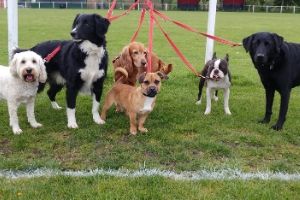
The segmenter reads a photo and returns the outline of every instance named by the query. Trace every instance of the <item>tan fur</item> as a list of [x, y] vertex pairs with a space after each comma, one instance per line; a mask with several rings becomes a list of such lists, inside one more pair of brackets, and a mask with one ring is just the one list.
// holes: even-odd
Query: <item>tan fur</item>
[[[142, 73], [146, 72], [147, 68], [147, 50], [142, 43], [136, 42], [132, 42], [123, 48], [119, 56], [114, 59], [113, 61], [115, 80], [115, 82], [119, 82], [130, 85], [135, 86], [136, 82], [138, 78]], [[151, 54], [152, 66], [152, 72], [156, 72], [160, 71], [167, 75], [172, 71], [172, 64], [167, 65], [154, 53]], [[141, 63], [145, 61], [146, 63], [144, 66]], [[134, 52], [138, 52], [138, 54], [134, 54]]]
[[[115, 73], [115, 82], [120, 81], [125, 84], [128, 84], [134, 86], [136, 82], [136, 77], [138, 73], [138, 68], [145, 68], [147, 63], [147, 51], [143, 44], [138, 42], [133, 42], [124, 47], [120, 54], [117, 58], [113, 60], [113, 65]], [[122, 68], [126, 70], [128, 75], [124, 74], [123, 71], [117, 70], [115, 70], [120, 68]]]
[[164, 76], [162, 73], [158, 72], [156, 73], [151, 73], [143, 74], [141, 81], [141, 85], [138, 87], [131, 86], [126, 84], [116, 83], [106, 96], [101, 115], [101, 119], [104, 120], [106, 119], [106, 114], [109, 108], [114, 104], [119, 106], [123, 108], [126, 112], [130, 119], [130, 133], [134, 135], [136, 134], [138, 129], [141, 132], [147, 132], [148, 130], [144, 127], [144, 123], [149, 114], [153, 109], [155, 104], [156, 96], [152, 98], [155, 98], [151, 106], [152, 109], [148, 111], [143, 111], [144, 103], [147, 97], [143, 94], [149, 94], [149, 88], [155, 88], [158, 94], [160, 90], [161, 84], [161, 80]]

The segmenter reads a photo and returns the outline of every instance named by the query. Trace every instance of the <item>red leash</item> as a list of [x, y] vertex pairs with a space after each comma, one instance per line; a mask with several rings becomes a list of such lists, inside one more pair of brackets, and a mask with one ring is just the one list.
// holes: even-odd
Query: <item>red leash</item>
[[168, 35], [163, 29], [156, 18], [154, 16], [154, 19], [157, 25], [163, 34], [166, 38], [169, 43], [172, 47], [175, 52], [179, 57], [185, 64], [190, 70], [191, 71], [197, 76], [199, 76], [203, 78], [206, 78], [197, 72], [197, 71], [192, 65], [186, 58], [178, 48]]
[[197, 33], [207, 37], [216, 41], [220, 43], [228, 45], [233, 47], [236, 46], [241, 46], [241, 44], [240, 43], [236, 43], [213, 35], [210, 35], [206, 33], [198, 31], [198, 30], [191, 27], [178, 21], [174, 20], [173, 20], [167, 16], [160, 12], [156, 10], [154, 10], [154, 13], [163, 19], [171, 22], [182, 28], [191, 32]]
[[148, 5], [149, 9], [150, 20], [149, 25], [148, 43], [148, 56], [147, 73], [152, 72], [152, 59], [151, 57], [153, 49], [153, 36], [154, 20], [153, 7], [153, 3], [149, 0], [147, 0], [146, 3]]
[[60, 45], [58, 46], [50, 53], [43, 59], [45, 63], [51, 62], [49, 61], [61, 50], [61, 46]]
[[111, 7], [108, 12], [107, 17], [106, 17], [110, 22], [119, 18], [125, 15], [126, 15], [139, 4], [139, 0], [138, 0], [134, 3], [125, 11], [121, 14], [116, 16], [112, 16], [112, 12], [114, 8], [116, 5], [116, 0], [114, 0]]
[[135, 41], [136, 37], [137, 37], [140, 30], [141, 26], [143, 23], [146, 10], [143, 8], [141, 14], [139, 21], [138, 27], [136, 31], [132, 37], [130, 41], [131, 42]]

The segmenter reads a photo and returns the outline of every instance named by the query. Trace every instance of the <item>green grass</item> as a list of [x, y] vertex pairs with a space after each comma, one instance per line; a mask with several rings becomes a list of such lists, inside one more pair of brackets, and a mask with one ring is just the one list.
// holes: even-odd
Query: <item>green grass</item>
[[13, 180], [0, 182], [0, 199], [31, 199], [34, 197], [37, 199], [123, 199], [151, 199], [155, 200], [166, 199], [229, 199], [255, 199], [259, 200], [264, 199], [297, 199], [299, 196], [300, 187], [299, 183], [294, 182], [266, 181], [203, 181], [199, 182], [191, 181], [176, 181], [159, 177], [128, 179], [109, 177], [103, 177], [77, 178], [63, 177], [43, 178], [26, 180]]
[[[230, 55], [230, 67], [233, 78], [233, 85], [231, 89], [230, 105], [232, 116], [224, 116], [222, 94], [219, 102], [212, 105], [212, 112], [210, 116], [204, 116], [205, 102], [200, 106], [195, 105], [198, 87], [198, 79], [186, 69], [157, 28], [154, 30], [154, 50], [166, 63], [173, 63], [174, 69], [169, 80], [164, 82], [154, 110], [146, 121], [146, 127], [150, 130], [148, 134], [129, 135], [129, 119], [122, 114], [116, 114], [113, 109], [108, 114], [107, 123], [102, 127], [93, 123], [91, 113], [91, 97], [79, 96], [76, 111], [79, 129], [71, 130], [66, 128], [66, 112], [53, 110], [45, 93], [39, 94], [36, 103], [36, 117], [44, 126], [36, 131], [28, 126], [24, 106], [19, 111], [20, 125], [24, 132], [19, 136], [14, 136], [9, 126], [6, 102], [0, 102], [0, 169], [28, 169], [44, 167], [62, 169], [69, 169], [120, 168], [137, 169], [141, 167], [165, 169], [178, 171], [187, 170], [235, 168], [245, 171], [278, 171], [295, 172], [300, 171], [300, 136], [299, 132], [300, 102], [300, 88], [293, 89], [286, 122], [283, 131], [277, 132], [269, 128], [277, 120], [280, 98], [276, 95], [271, 123], [265, 126], [257, 123], [264, 113], [264, 92], [256, 71], [247, 55], [242, 47], [232, 48], [224, 45], [216, 44], [215, 49], [218, 56]], [[205, 198], [212, 194], [211, 198], [262, 199], [272, 199], [285, 197], [281, 192], [285, 192], [293, 198], [300, 183], [252, 181], [248, 182], [236, 181], [220, 181], [188, 182], [178, 183], [174, 181], [157, 178], [130, 180], [103, 177], [83, 179], [67, 178], [58, 178], [12, 181], [4, 179], [0, 189], [0, 197], [14, 198], [18, 188], [24, 195], [39, 195], [53, 197], [42, 185], [53, 187], [65, 185], [58, 194], [71, 194], [79, 188], [92, 184], [91, 188], [79, 194], [83, 198], [92, 198], [91, 194], [99, 192], [93, 190], [105, 181], [117, 188], [117, 192], [112, 194], [111, 198], [121, 199], [126, 190], [135, 191], [135, 187], [146, 187], [139, 193], [130, 193], [128, 197], [150, 199], [156, 196], [147, 196], [146, 191], [157, 190], [158, 199], [175, 199], [180, 197], [192, 199]], [[300, 43], [299, 29], [295, 28], [300, 26], [300, 15], [287, 14], [231, 13], [219, 12], [217, 16], [216, 35], [238, 42], [253, 32], [262, 31], [276, 32], [287, 40]], [[28, 48], [39, 42], [52, 39], [68, 39], [74, 14], [98, 12], [104, 16], [106, 12], [93, 10], [41, 10], [19, 9], [19, 47]], [[169, 23], [162, 23], [164, 28], [193, 65], [200, 71], [204, 62], [205, 38], [196, 34], [187, 32]], [[117, 56], [122, 47], [128, 43], [137, 26], [139, 13], [133, 12], [127, 16], [111, 23], [107, 37], [110, 60]], [[168, 16], [188, 24], [202, 31], [206, 31], [207, 12], [167, 12]], [[7, 35], [6, 14], [5, 10], [0, 10], [0, 64], [7, 64]], [[147, 44], [147, 20], [137, 40]], [[113, 83], [111, 64], [105, 86], [104, 96]], [[58, 96], [58, 102], [65, 107], [65, 95], [62, 91]], [[170, 191], [169, 196], [163, 196], [163, 188]], [[152, 183], [157, 181], [158, 186], [152, 187]], [[68, 188], [65, 179], [72, 187]], [[108, 191], [102, 195], [111, 195]], [[56, 197], [63, 200], [63, 195]], [[198, 191], [204, 189], [203, 194]], [[37, 184], [39, 189], [35, 190]], [[185, 190], [190, 190], [188, 194]]]

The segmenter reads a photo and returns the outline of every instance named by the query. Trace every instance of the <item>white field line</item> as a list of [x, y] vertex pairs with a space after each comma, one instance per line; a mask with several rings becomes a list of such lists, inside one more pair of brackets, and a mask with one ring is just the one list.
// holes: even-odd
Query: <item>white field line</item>
[[210, 170], [190, 171], [178, 172], [164, 170], [154, 169], [143, 169], [134, 171], [132, 170], [126, 170], [122, 169], [118, 170], [113, 170], [97, 169], [93, 170], [73, 171], [63, 171], [52, 169], [37, 169], [33, 170], [23, 171], [3, 170], [0, 170], [0, 178], [13, 179], [30, 178], [49, 177], [60, 176], [81, 177], [102, 176], [104, 175], [109, 176], [126, 178], [147, 177], [159, 176], [176, 180], [195, 180], [193, 181], [202, 180], [266, 180], [270, 180], [293, 181], [300, 181], [300, 173], [292, 173], [292, 174], [281, 172], [274, 173], [270, 172], [243, 172], [239, 170], [234, 169], [214, 170]]

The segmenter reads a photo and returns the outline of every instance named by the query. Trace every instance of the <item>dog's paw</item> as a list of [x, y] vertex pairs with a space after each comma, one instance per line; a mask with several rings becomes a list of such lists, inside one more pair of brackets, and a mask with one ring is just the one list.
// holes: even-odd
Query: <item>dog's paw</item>
[[67, 127], [68, 125], [68, 128], [74, 129], [77, 129], [78, 127], [77, 123], [75, 122], [71, 123], [68, 123]]
[[51, 101], [52, 108], [56, 110], [60, 110], [63, 108], [61, 107], [56, 103], [58, 102], [53, 101], [52, 103]]
[[227, 115], [231, 115], [232, 114], [230, 110], [228, 109], [230, 108], [225, 108], [225, 114]]
[[213, 96], [214, 101], [217, 102], [219, 99], [217, 96]]
[[212, 112], [210, 110], [206, 110], [204, 114], [207, 115], [208, 115]]
[[137, 130], [135, 129], [130, 129], [130, 134], [132, 135], [136, 135], [137, 134]]
[[100, 125], [105, 123], [105, 121], [101, 119], [101, 118], [98, 112], [97, 113], [93, 113], [93, 119], [95, 123]]
[[147, 133], [148, 131], [148, 129], [143, 127], [138, 129], [140, 130], [139, 131], [143, 133]]
[[270, 119], [268, 119], [264, 118], [264, 119], [258, 121], [258, 123], [262, 124], [266, 124], [270, 122]]
[[14, 135], [19, 135], [23, 132], [22, 131], [19, 127], [17, 128], [13, 128], [13, 131]]
[[202, 99], [198, 100], [195, 104], [197, 105], [201, 105], [201, 100]]
[[271, 128], [276, 131], [278, 131], [282, 130], [282, 125], [281, 125], [276, 124], [271, 127]]
[[32, 128], [37, 128], [42, 127], [42, 124], [41, 124], [37, 122], [34, 122], [30, 123], [30, 124]]

